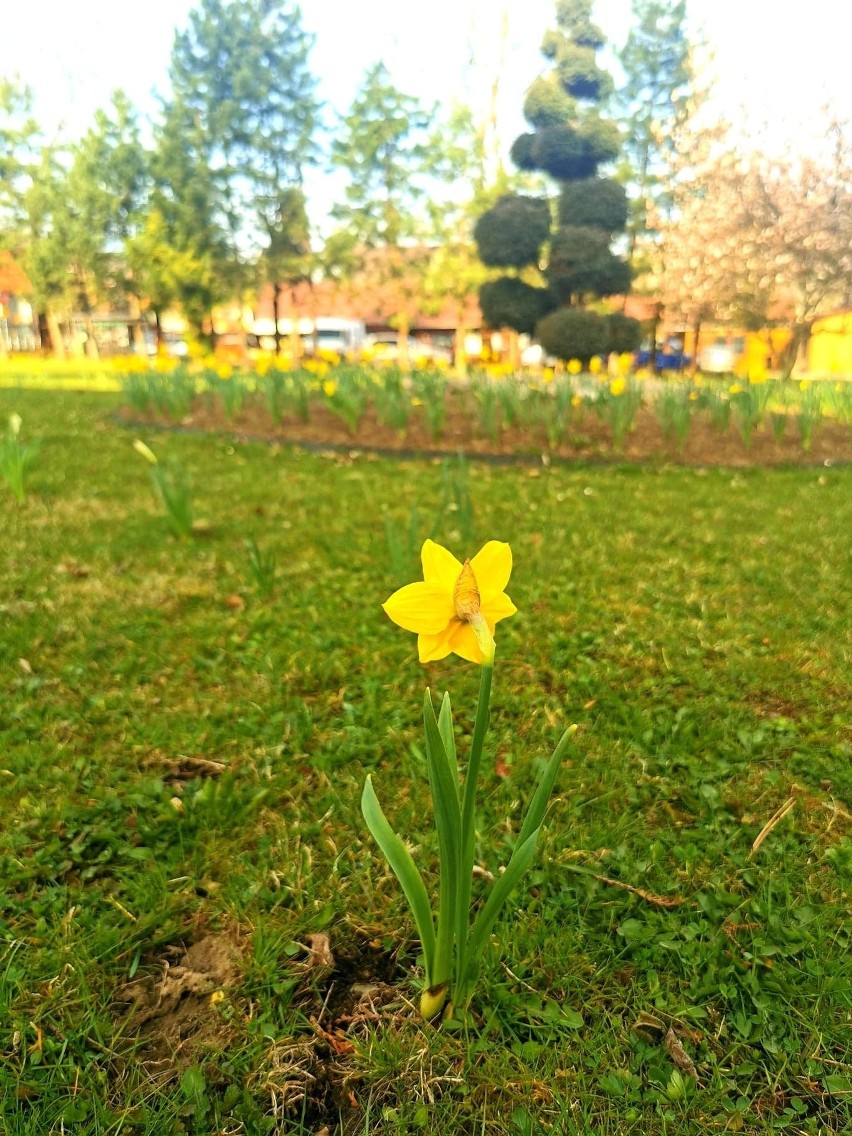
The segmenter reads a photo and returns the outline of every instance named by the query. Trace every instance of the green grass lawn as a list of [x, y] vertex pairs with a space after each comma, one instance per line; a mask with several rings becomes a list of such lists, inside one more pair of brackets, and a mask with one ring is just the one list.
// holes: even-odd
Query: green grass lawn
[[[564, 1134], [847, 1133], [852, 1125], [852, 738], [849, 713], [852, 475], [848, 469], [746, 470], [561, 466], [539, 469], [326, 457], [211, 437], [146, 433], [159, 457], [177, 457], [191, 476], [204, 533], [182, 543], [171, 536], [130, 433], [112, 421], [117, 395], [1, 390], [0, 423], [15, 410], [41, 448], [21, 507], [0, 483], [0, 1130], [7, 1136], [53, 1133], [322, 1133]], [[562, 769], [536, 866], [494, 934], [468, 1033], [425, 1026], [417, 1015], [417, 941], [394, 879], [366, 835], [358, 804], [365, 773], [371, 771], [390, 817], [428, 865], [433, 855], [419, 724], [423, 686], [451, 690], [463, 755], [476, 695], [477, 669], [454, 659], [420, 668], [413, 637], [391, 625], [379, 606], [397, 586], [420, 577], [415, 550], [430, 535], [463, 556], [493, 538], [511, 542], [516, 567], [508, 589], [520, 612], [499, 627], [491, 732], [484, 767], [477, 861], [490, 873], [505, 861], [536, 771], [567, 723], [579, 723], [576, 754]], [[224, 971], [194, 972], [184, 950], [212, 943], [227, 957]], [[305, 946], [327, 933], [337, 966], [313, 966]], [[754, 839], [790, 797], [796, 802], [753, 853]]]

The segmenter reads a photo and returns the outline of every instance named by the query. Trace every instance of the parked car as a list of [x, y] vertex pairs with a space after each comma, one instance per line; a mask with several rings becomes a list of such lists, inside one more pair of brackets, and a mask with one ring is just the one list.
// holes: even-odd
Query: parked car
[[[452, 359], [452, 352], [449, 348], [424, 340], [409, 335], [407, 342], [409, 361], [419, 361], [450, 363]], [[390, 361], [399, 359], [399, 338], [394, 332], [367, 335], [363, 346], [373, 357]]]

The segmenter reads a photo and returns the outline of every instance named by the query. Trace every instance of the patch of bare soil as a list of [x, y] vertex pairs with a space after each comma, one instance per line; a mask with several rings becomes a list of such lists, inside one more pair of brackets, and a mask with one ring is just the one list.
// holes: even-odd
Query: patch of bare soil
[[200, 1053], [225, 1048], [233, 1035], [233, 1028], [218, 1011], [217, 1004], [239, 977], [239, 951], [234, 941], [221, 936], [210, 935], [191, 946], [174, 965], [165, 957], [161, 976], [150, 976], [128, 983], [117, 992], [115, 1001], [129, 1005], [124, 1031], [138, 1043], [137, 1058], [147, 1075], [154, 1079], [167, 1080], [195, 1062]]
[[276, 1118], [283, 1122], [298, 1117], [306, 1130], [320, 1134], [326, 1131], [362, 1131], [362, 1120], [357, 1092], [360, 1074], [352, 1059], [359, 1045], [380, 1023], [407, 1017], [416, 1011], [398, 985], [405, 973], [394, 956], [372, 941], [362, 940], [347, 944], [333, 953], [326, 935], [313, 935], [307, 945], [307, 957], [301, 965], [303, 984], [298, 1000], [314, 1034], [272, 1042], [264, 1069], [251, 1086], [268, 1096]]
[[[747, 448], [734, 426], [721, 433], [700, 413], [695, 413], [683, 451], [665, 437], [653, 410], [643, 406], [620, 451], [614, 445], [610, 426], [593, 411], [578, 410], [560, 443], [551, 450], [543, 423], [525, 427], [498, 422], [494, 437], [487, 436], [478, 424], [476, 407], [469, 392], [451, 389], [447, 392], [445, 423], [439, 439], [431, 437], [423, 409], [415, 408], [404, 432], [381, 423], [372, 404], [366, 408], [355, 431], [324, 405], [312, 405], [308, 422], [288, 415], [275, 424], [262, 402], [248, 400], [237, 417], [229, 422], [221, 407], [201, 398], [179, 426], [201, 432], [236, 432], [249, 439], [317, 447], [373, 450], [395, 454], [442, 455], [462, 452], [472, 457], [540, 460], [542, 454], [563, 461], [592, 460], [641, 462], [650, 461], [699, 466], [745, 467], [756, 466], [842, 464], [852, 461], [852, 438], [848, 427], [826, 418], [816, 427], [810, 452], [804, 451], [793, 419], [781, 439], [775, 439], [767, 423], [756, 430]], [[174, 426], [155, 411], [144, 417], [126, 407], [120, 414], [121, 420], [133, 425]]]
[[[360, 1114], [356, 1092], [359, 1075], [351, 1060], [357, 1045], [378, 1023], [415, 1012], [399, 986], [406, 973], [394, 956], [375, 941], [361, 937], [333, 949], [327, 934], [309, 935], [304, 955], [290, 964], [299, 983], [294, 998], [311, 1031], [271, 1041], [264, 1060], [247, 1087], [268, 1101], [269, 1108], [282, 1123], [298, 1118], [306, 1131], [339, 1130], [340, 1119], [350, 1117], [354, 1124]], [[219, 1003], [240, 1001], [241, 945], [235, 937], [208, 935], [184, 951], [172, 949], [161, 960], [161, 972], [127, 983], [116, 992], [115, 1001], [120, 1010], [120, 1033], [133, 1044], [134, 1064], [144, 1078], [161, 1085], [173, 1080], [193, 1065], [212, 1061], [230, 1046], [238, 1044], [250, 1009], [246, 1001], [246, 1015], [222, 1015]]]

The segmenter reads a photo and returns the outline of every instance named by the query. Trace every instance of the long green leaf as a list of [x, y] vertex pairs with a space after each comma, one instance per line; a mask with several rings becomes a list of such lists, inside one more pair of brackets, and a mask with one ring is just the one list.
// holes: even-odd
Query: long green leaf
[[517, 845], [522, 845], [532, 833], [541, 827], [563, 757], [577, 728], [575, 724], [566, 729], [547, 764], [541, 772], [518, 837]]
[[457, 982], [462, 981], [466, 971], [466, 957], [469, 928], [473, 868], [475, 852], [475, 823], [476, 797], [480, 766], [485, 736], [489, 725], [493, 666], [484, 664], [481, 668], [480, 686], [469, 759], [464, 781], [461, 814], [461, 856], [456, 903], [456, 924]]
[[468, 938], [465, 975], [459, 975], [459, 990], [456, 996], [460, 1004], [464, 1007], [469, 999], [468, 976], [476, 964], [502, 908], [525, 871], [529, 868], [534, 856], [539, 830], [535, 830], [522, 844], [516, 845], [514, 852], [504, 872], [495, 882], [484, 906], [475, 921]]
[[448, 755], [435, 714], [430, 693], [427, 689], [424, 700], [424, 719], [427, 761], [439, 848], [440, 862], [439, 906], [433, 986], [439, 986], [450, 981], [451, 974], [455, 919], [461, 852], [460, 818], [457, 777]]
[[389, 824], [382, 810], [368, 774], [365, 783], [361, 800], [362, 813], [367, 826], [386, 858], [401, 886], [413, 914], [425, 958], [427, 987], [433, 986], [433, 969], [435, 954], [435, 929], [428, 895], [421, 875], [405, 845]]
[[445, 692], [438, 717], [438, 725], [452, 773], [458, 790], [458, 770], [457, 753], [453, 727], [452, 711], [449, 694]]

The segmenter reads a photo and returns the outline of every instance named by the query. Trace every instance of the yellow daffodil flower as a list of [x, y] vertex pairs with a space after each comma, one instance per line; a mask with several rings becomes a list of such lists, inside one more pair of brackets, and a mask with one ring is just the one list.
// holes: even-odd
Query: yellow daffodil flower
[[574, 375], [579, 375], [582, 371], [582, 363], [577, 359], [572, 358], [568, 363], [566, 368], [569, 374]]
[[593, 356], [589, 362], [589, 371], [592, 375], [596, 375], [600, 374], [603, 368], [603, 360], [598, 356]]
[[610, 391], [613, 396], [620, 396], [625, 393], [626, 385], [626, 380], [622, 377], [617, 377], [610, 382]]
[[424, 580], [400, 588], [382, 605], [386, 614], [399, 626], [418, 635], [418, 651], [421, 664], [439, 660], [453, 653], [470, 662], [491, 665], [494, 657], [494, 630], [497, 622], [514, 614], [517, 609], [505, 592], [512, 568], [512, 552], [507, 542], [490, 541], [472, 558], [462, 563], [449, 551], [431, 540], [425, 540], [421, 553]]

